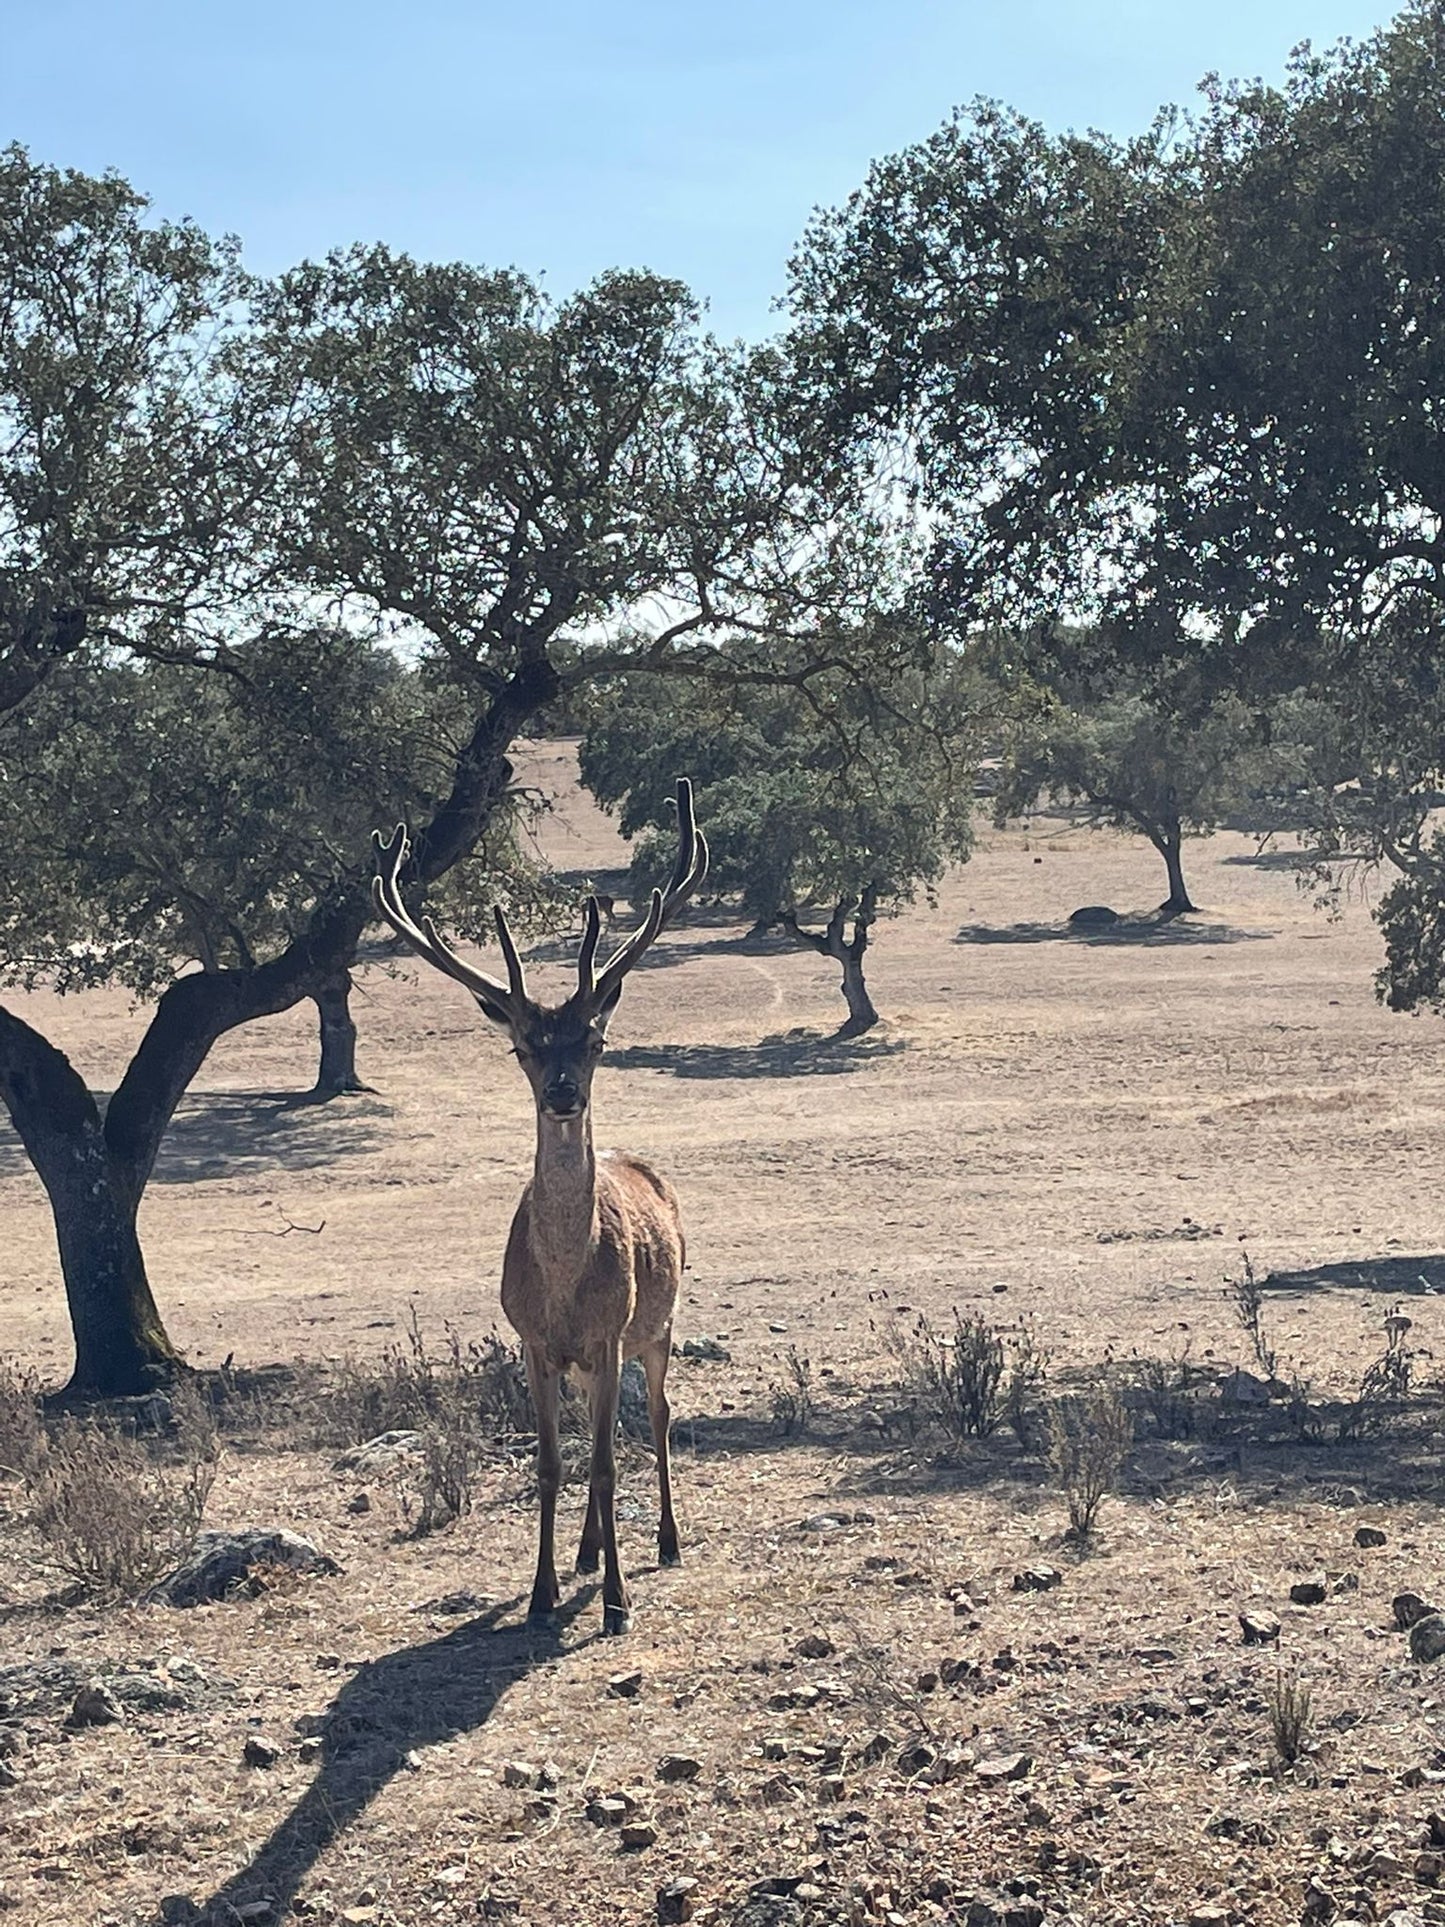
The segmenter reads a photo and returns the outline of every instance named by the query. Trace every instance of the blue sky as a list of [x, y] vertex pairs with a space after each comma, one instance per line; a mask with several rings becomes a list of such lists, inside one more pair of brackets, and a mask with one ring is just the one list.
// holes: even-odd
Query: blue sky
[[189, 0], [0, 0], [0, 141], [19, 139], [40, 159], [95, 171], [114, 166], [153, 198], [159, 212], [241, 235], [251, 267], [267, 273], [349, 241], [381, 239], [419, 255], [523, 267], [561, 294], [608, 266], [643, 266], [683, 278], [706, 300], [721, 334], [766, 334], [787, 257], [813, 206], [837, 203], [861, 182], [869, 160], [926, 136], [956, 104], [991, 94], [1056, 128], [1092, 126], [1123, 134], [1144, 125], [1160, 102], [1189, 99], [1204, 72], [1277, 78], [1292, 44], [1366, 34], [1390, 16], [1384, 0], [846, 0], [735, 0], [725, 5], [656, 0], [475, 1], [247, 0], [232, 6]]

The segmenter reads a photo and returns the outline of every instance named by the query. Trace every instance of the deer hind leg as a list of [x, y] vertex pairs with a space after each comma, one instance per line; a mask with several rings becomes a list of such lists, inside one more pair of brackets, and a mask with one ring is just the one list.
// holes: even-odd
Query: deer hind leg
[[647, 1384], [650, 1421], [657, 1463], [660, 1493], [660, 1517], [658, 1537], [659, 1562], [663, 1565], [680, 1565], [681, 1557], [677, 1527], [673, 1509], [670, 1468], [670, 1429], [671, 1409], [666, 1395], [665, 1384], [671, 1349], [671, 1327], [641, 1354]]
[[555, 1568], [555, 1515], [561, 1476], [558, 1417], [560, 1375], [548, 1365], [542, 1354], [529, 1346], [525, 1350], [526, 1369], [537, 1423], [537, 1479], [540, 1511], [538, 1566], [528, 1614], [529, 1620], [550, 1623], [561, 1595]]
[[617, 1541], [615, 1504], [616, 1482], [615, 1440], [619, 1405], [621, 1364], [620, 1345], [615, 1345], [591, 1379], [592, 1454], [589, 1511], [595, 1502], [600, 1527], [604, 1572], [603, 1588], [604, 1634], [620, 1634], [629, 1630], [630, 1602], [622, 1573]]

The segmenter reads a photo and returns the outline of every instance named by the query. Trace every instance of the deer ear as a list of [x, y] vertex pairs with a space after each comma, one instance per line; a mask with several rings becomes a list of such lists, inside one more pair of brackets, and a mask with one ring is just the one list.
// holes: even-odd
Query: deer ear
[[620, 979], [598, 1006], [593, 1021], [604, 1034], [621, 998], [623, 983]]
[[501, 1005], [474, 991], [474, 996], [482, 1012], [492, 1023], [504, 1028], [509, 1027], [510, 1019], [508, 1012]]

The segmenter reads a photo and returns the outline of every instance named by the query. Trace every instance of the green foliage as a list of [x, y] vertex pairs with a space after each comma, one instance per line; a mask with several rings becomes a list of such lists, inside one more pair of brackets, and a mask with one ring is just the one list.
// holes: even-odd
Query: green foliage
[[147, 651], [200, 653], [209, 646], [216, 593], [239, 594], [252, 575], [251, 510], [268, 483], [267, 466], [257, 459], [247, 398], [218, 375], [214, 361], [244, 287], [231, 243], [215, 244], [191, 224], [153, 221], [144, 198], [117, 176], [94, 177], [40, 165], [14, 144], [0, 153], [0, 707], [21, 702], [58, 661], [98, 638]]
[[1236, 697], [1221, 697], [1194, 716], [1175, 716], [1137, 695], [1120, 695], [1085, 709], [1058, 703], [1025, 721], [1010, 740], [995, 801], [996, 820], [1028, 812], [1044, 797], [1079, 808], [1091, 824], [1143, 832], [1161, 853], [1177, 859], [1182, 837], [1210, 830], [1251, 803], [1276, 793], [1298, 773], [1302, 752], [1265, 732], [1263, 721]]
[[588, 724], [581, 751], [582, 779], [603, 805], [619, 809], [623, 834], [640, 838], [633, 865], [635, 895], [652, 886], [669, 859], [671, 784], [680, 769], [691, 773], [711, 851], [710, 884], [722, 893], [737, 892], [749, 914], [768, 922], [783, 912], [856, 900], [872, 885], [883, 913], [895, 913], [938, 878], [947, 859], [965, 857], [971, 844], [972, 786], [985, 696], [953, 658], [939, 657], [929, 670], [900, 675], [886, 690], [837, 674], [807, 678], [796, 685], [628, 679], [603, 692]]
[[[427, 814], [452, 763], [447, 705], [387, 648], [338, 629], [264, 636], [228, 650], [229, 673], [188, 665], [67, 662], [23, 705], [0, 717], [0, 833], [11, 856], [0, 883], [0, 973], [28, 987], [43, 979], [64, 991], [117, 980], [146, 997], [160, 994], [183, 958], [214, 968], [248, 969], [301, 937], [313, 911], [369, 863], [368, 826]], [[480, 915], [475, 898], [499, 893], [511, 871], [515, 895], [529, 892], [504, 819], [472, 861], [486, 874], [452, 882], [450, 905], [462, 918]]]

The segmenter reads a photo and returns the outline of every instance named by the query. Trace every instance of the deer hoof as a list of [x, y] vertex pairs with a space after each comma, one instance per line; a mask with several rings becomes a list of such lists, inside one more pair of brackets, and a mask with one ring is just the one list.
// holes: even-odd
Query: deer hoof
[[659, 1547], [659, 1565], [665, 1567], [680, 1567], [683, 1562], [679, 1546], [675, 1542], [670, 1545]]
[[580, 1549], [577, 1556], [575, 1570], [578, 1575], [592, 1575], [598, 1571], [600, 1563], [600, 1551], [585, 1547]]
[[630, 1629], [630, 1611], [624, 1607], [608, 1605], [604, 1609], [604, 1621], [603, 1628], [604, 1636], [625, 1635]]

